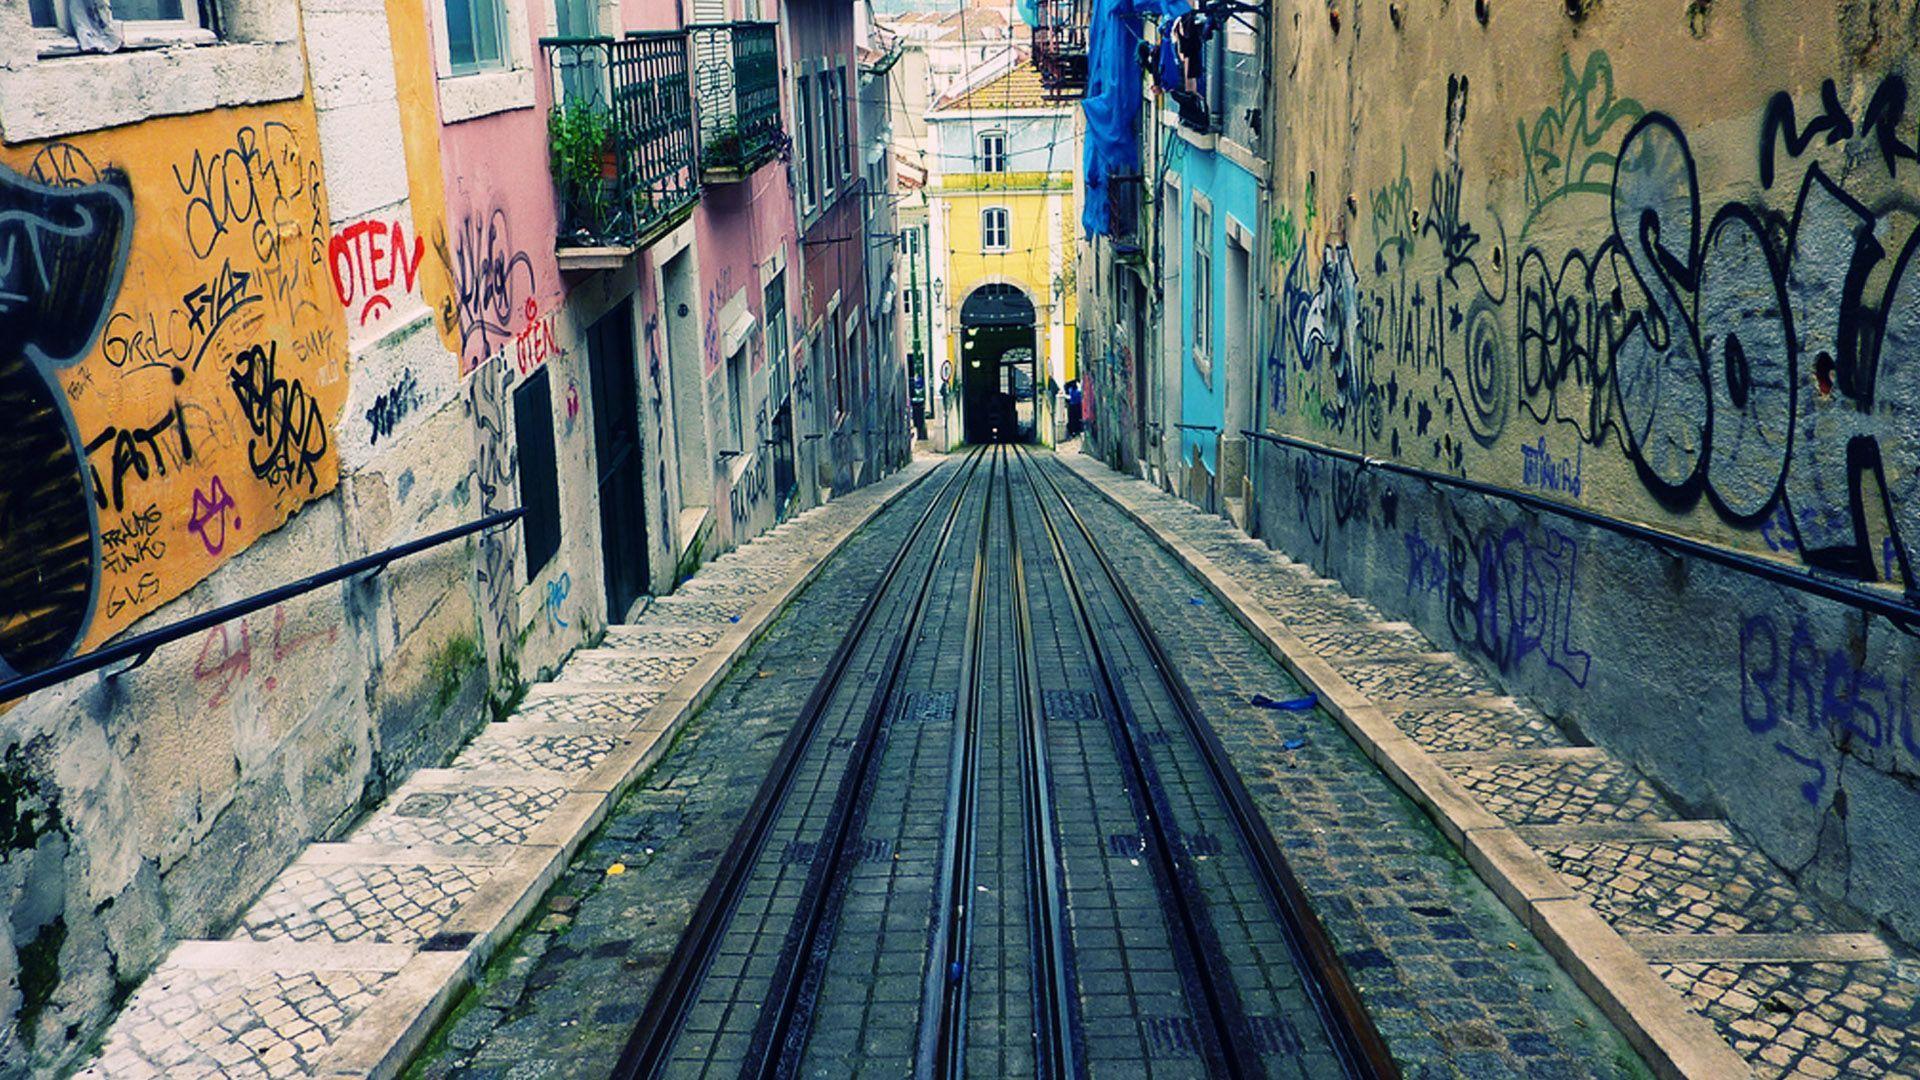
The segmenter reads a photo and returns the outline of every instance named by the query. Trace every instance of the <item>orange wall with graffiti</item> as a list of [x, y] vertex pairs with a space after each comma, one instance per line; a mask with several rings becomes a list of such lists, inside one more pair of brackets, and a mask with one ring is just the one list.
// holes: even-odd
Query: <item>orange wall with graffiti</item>
[[329, 231], [313, 111], [305, 100], [156, 120], [65, 142], [0, 148], [0, 257], [0, 312], [0, 340], [22, 330], [19, 344], [0, 343], [0, 399], [10, 410], [0, 434], [0, 525], [0, 670], [30, 670], [98, 644], [195, 584], [338, 481], [335, 426], [347, 394], [346, 326], [328, 267]]

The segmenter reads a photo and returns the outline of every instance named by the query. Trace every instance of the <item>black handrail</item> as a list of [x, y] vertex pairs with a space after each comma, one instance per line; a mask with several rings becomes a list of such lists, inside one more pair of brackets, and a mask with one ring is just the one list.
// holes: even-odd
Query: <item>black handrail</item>
[[1920, 606], [1898, 598], [1838, 582], [1768, 560], [1538, 496], [1460, 477], [1456, 477], [1291, 437], [1243, 429], [1243, 436], [1355, 464], [1364, 469], [1377, 469], [1414, 479], [1504, 500], [1642, 541], [1671, 554], [1683, 554], [1882, 616], [1910, 634], [1920, 627]]
[[158, 647], [358, 574], [383, 570], [390, 562], [465, 536], [514, 522], [525, 514], [523, 507], [503, 511], [369, 555], [276, 588], [58, 662], [35, 672], [0, 683], [0, 704], [130, 658], [134, 661], [114, 676], [144, 664]]

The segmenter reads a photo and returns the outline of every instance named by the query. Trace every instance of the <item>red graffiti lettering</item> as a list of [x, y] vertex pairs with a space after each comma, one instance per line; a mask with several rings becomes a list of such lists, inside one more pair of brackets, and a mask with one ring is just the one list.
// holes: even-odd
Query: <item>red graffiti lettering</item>
[[416, 234], [409, 242], [401, 222], [362, 221], [350, 225], [333, 236], [329, 244], [329, 264], [337, 296], [349, 310], [359, 305], [359, 324], [363, 326], [394, 306], [394, 291], [403, 296], [412, 294], [416, 286], [418, 270], [424, 254], [424, 240]]
[[541, 315], [534, 300], [528, 299], [524, 307], [526, 326], [515, 338], [515, 352], [518, 371], [523, 376], [530, 374], [559, 353], [557, 342], [557, 319], [553, 314]]

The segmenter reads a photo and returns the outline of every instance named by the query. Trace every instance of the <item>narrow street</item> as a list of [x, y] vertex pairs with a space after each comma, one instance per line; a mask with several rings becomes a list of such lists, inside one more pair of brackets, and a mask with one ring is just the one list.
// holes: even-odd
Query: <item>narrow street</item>
[[0, 1080], [521, 1080], [682, 1077], [1920, 1080], [1920, 259], [1919, 0], [27, 0], [0, 4]]
[[[1367, 807], [1366, 872], [1444, 916], [1414, 940], [1393, 932], [1396, 958], [1460, 957], [1420, 979], [1420, 1005], [1387, 1013], [1394, 1035], [1410, 1038], [1430, 1007], [1487, 1033], [1487, 1053], [1521, 1070], [1557, 1060], [1567, 1075], [1636, 1075], [1631, 1068], [1577, 1064], [1631, 1056], [1544, 956], [1513, 948], [1520, 931], [1438, 846], [1438, 835], [1360, 757], [1298, 686], [1229, 622], [1213, 656], [1181, 668], [1152, 629], [1156, 619], [1224, 618], [1210, 600], [1159, 587], [1134, 595], [1123, 567], [1166, 560], [1051, 455], [995, 446], [944, 464], [848, 544], [813, 588], [869, 589], [858, 611], [823, 612], [802, 598], [574, 863], [536, 927], [511, 946], [416, 1069], [419, 1076], [578, 1075], [669, 1075], [1391, 1075], [1395, 1062], [1339, 962], [1307, 892], [1333, 869], [1317, 854], [1304, 886], [1273, 837], [1268, 814], [1301, 812], [1298, 796], [1267, 779], [1250, 791], [1230, 751], [1273, 711], [1250, 706], [1249, 688], [1285, 699], [1290, 727], [1314, 737], [1285, 740], [1287, 774], [1323, 756], [1341, 764], [1313, 784], [1362, 781], [1352, 801]], [[1199, 704], [1189, 680], [1211, 688], [1216, 714]]]

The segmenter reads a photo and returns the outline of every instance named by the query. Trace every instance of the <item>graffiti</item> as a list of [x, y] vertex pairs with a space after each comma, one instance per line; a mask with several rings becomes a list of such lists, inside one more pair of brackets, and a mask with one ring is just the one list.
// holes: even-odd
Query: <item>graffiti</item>
[[1584, 444], [1576, 444], [1575, 453], [1571, 458], [1553, 454], [1548, 448], [1546, 439], [1543, 435], [1533, 444], [1523, 444], [1521, 448], [1523, 460], [1522, 485], [1555, 493], [1566, 494], [1578, 499], [1581, 493], [1584, 452]]
[[1887, 537], [1899, 552], [1910, 593], [1918, 591], [1904, 537], [1920, 535], [1920, 441], [1914, 437], [1915, 403], [1920, 391], [1920, 280], [1906, 274], [1920, 237], [1915, 233], [1892, 264], [1878, 308], [1864, 295], [1867, 276], [1885, 261], [1873, 213], [1839, 188], [1818, 163], [1808, 166], [1791, 217], [1779, 229], [1745, 203], [1727, 203], [1703, 227], [1698, 184], [1685, 135], [1671, 118], [1650, 113], [1627, 136], [1613, 186], [1613, 234], [1591, 253], [1569, 252], [1555, 273], [1535, 250], [1522, 259], [1519, 331], [1522, 401], [1537, 420], [1571, 423], [1594, 445], [1615, 434], [1648, 492], [1667, 509], [1684, 514], [1704, 499], [1726, 522], [1757, 527], [1783, 502], [1796, 549], [1809, 564], [1871, 579], [1881, 545], [1868, 533], [1869, 477], [1885, 492]]
[[264, 348], [256, 345], [237, 355], [230, 376], [231, 389], [252, 434], [248, 444], [248, 461], [255, 477], [270, 484], [289, 487], [304, 480], [309, 494], [317, 489], [319, 480], [314, 465], [324, 456], [328, 446], [327, 427], [317, 402], [308, 396], [299, 379], [281, 379], [275, 371], [278, 343], [269, 341]]
[[[125, 505], [125, 485], [130, 474], [142, 481], [179, 471], [194, 460], [193, 446], [184, 406], [177, 400], [158, 420], [147, 426], [124, 428], [109, 425], [86, 444], [95, 501], [100, 510], [120, 511]], [[98, 449], [111, 445], [110, 456], [111, 485], [103, 482], [98, 467], [92, 464], [92, 456]]]
[[666, 397], [663, 366], [659, 338], [659, 320], [657, 312], [650, 312], [645, 320], [644, 339], [646, 348], [649, 403], [653, 421], [654, 453], [657, 487], [660, 496], [656, 501], [659, 508], [659, 536], [671, 546], [671, 539], [674, 535], [669, 505], [666, 459], [664, 410]]
[[1572, 643], [1572, 617], [1580, 548], [1571, 538], [1550, 527], [1540, 527], [1537, 539], [1519, 526], [1488, 531], [1476, 539], [1463, 530], [1448, 528], [1443, 548], [1421, 535], [1417, 526], [1404, 537], [1408, 559], [1407, 596], [1431, 594], [1442, 598], [1451, 635], [1462, 645], [1490, 660], [1502, 673], [1513, 674], [1532, 655], [1579, 687], [1586, 687], [1592, 668], [1592, 656]]
[[218, 555], [225, 550], [229, 527], [237, 531], [242, 525], [234, 500], [220, 476], [214, 476], [206, 490], [196, 489], [193, 493], [191, 514], [188, 521], [188, 529], [199, 537], [208, 555]]
[[705, 317], [702, 334], [702, 349], [704, 361], [704, 375], [711, 379], [719, 369], [724, 358], [721, 354], [721, 340], [720, 315], [726, 296], [731, 293], [731, 267], [723, 267], [715, 284], [708, 290], [705, 301]]
[[[498, 358], [479, 369], [467, 385], [466, 408], [475, 433], [476, 449], [475, 479], [482, 516], [507, 508], [518, 482], [517, 459], [510, 429], [511, 407], [505, 385], [508, 370]], [[505, 657], [511, 644], [518, 611], [513, 576], [517, 553], [518, 529], [491, 529], [479, 534], [476, 576], [481, 587], [483, 618], [490, 656]]]
[[535, 301], [529, 297], [524, 304], [525, 327], [515, 336], [515, 350], [516, 368], [521, 376], [526, 376], [562, 353], [558, 345], [557, 316], [552, 313], [541, 315]]
[[378, 396], [364, 414], [371, 428], [369, 444], [374, 446], [380, 439], [389, 437], [402, 421], [416, 409], [424, 400], [413, 372], [409, 368], [392, 387]]
[[550, 630], [555, 631], [568, 628], [569, 624], [561, 615], [562, 605], [570, 594], [572, 586], [570, 573], [563, 571], [556, 579], [549, 581], [546, 588], [545, 611]]
[[121, 516], [114, 528], [102, 530], [101, 539], [103, 566], [114, 573], [121, 573], [134, 566], [164, 557], [168, 545], [158, 536], [162, 517], [158, 505], [150, 503], [145, 509]]
[[256, 312], [248, 311], [263, 299], [252, 273], [234, 269], [231, 260], [223, 259], [215, 274], [182, 295], [179, 305], [162, 315], [151, 311], [139, 316], [121, 310], [108, 320], [102, 346], [103, 357], [110, 365], [130, 373], [154, 367], [166, 370], [176, 385], [184, 381], [185, 373], [197, 370], [209, 349], [228, 328], [243, 331], [256, 330], [263, 319]]
[[107, 601], [106, 613], [110, 616], [117, 616], [129, 609], [138, 610], [147, 606], [158, 597], [161, 586], [160, 578], [153, 571], [142, 571], [137, 579], [109, 586], [106, 593]]
[[[219, 708], [234, 698], [255, 672], [255, 658], [249, 616], [237, 621], [237, 634], [229, 634], [229, 623], [215, 626], [206, 631], [194, 668], [196, 685], [205, 691], [204, 707], [209, 710]], [[260, 661], [264, 674], [259, 686], [269, 694], [280, 687], [278, 673], [310, 646], [323, 641], [330, 644], [338, 640], [339, 629], [336, 625], [306, 633], [289, 633], [284, 608], [275, 606], [270, 640], [271, 646]]]
[[1914, 671], [1880, 671], [1857, 660], [1851, 648], [1826, 648], [1819, 644], [1805, 618], [1796, 618], [1788, 630], [1770, 614], [1756, 614], [1742, 621], [1738, 649], [1741, 718], [1748, 733], [1770, 741], [1772, 750], [1809, 771], [1799, 790], [1809, 805], [1818, 806], [1828, 780], [1828, 768], [1817, 758], [1797, 752], [1786, 740], [1790, 735], [1811, 736], [1832, 747], [1866, 751], [1886, 749], [1920, 763], [1920, 734], [1915, 725]]
[[1525, 121], [1516, 119], [1524, 177], [1523, 198], [1528, 210], [1517, 234], [1524, 238], [1542, 211], [1559, 199], [1580, 195], [1608, 195], [1616, 160], [1611, 150], [1619, 128], [1640, 118], [1646, 110], [1637, 101], [1615, 95], [1613, 71], [1608, 53], [1598, 50], [1589, 55], [1582, 71], [1576, 75], [1570, 54], [1561, 56], [1563, 80], [1560, 99], [1542, 110], [1529, 129]]
[[393, 309], [395, 294], [402, 297], [413, 294], [425, 248], [423, 238], [416, 234], [409, 241], [401, 222], [360, 221], [350, 225], [333, 236], [328, 245], [328, 263], [336, 296], [351, 314], [358, 307], [356, 324], [364, 326]]
[[731, 486], [729, 496], [730, 522], [735, 530], [744, 530], [754, 512], [764, 501], [769, 492], [770, 478], [768, 470], [764, 468], [763, 455], [756, 453], [738, 478]]
[[581, 410], [581, 401], [577, 383], [569, 377], [565, 395], [564, 430], [565, 435], [569, 437], [573, 435]]
[[497, 208], [487, 215], [467, 217], [459, 227], [448, 264], [454, 280], [454, 312], [460, 343], [460, 373], [463, 377], [473, 372], [485, 359], [511, 340], [513, 314], [535, 290], [534, 267], [529, 255], [512, 244], [506, 212]]
[[196, 149], [186, 166], [172, 165], [173, 181], [184, 201], [185, 240], [195, 256], [206, 260], [229, 234], [244, 228], [246, 245], [267, 281], [267, 294], [286, 315], [298, 314], [314, 302], [306, 296], [312, 269], [324, 261], [325, 231], [320, 163], [307, 160], [295, 130], [284, 122], [270, 121], [258, 126], [246, 125], [235, 130], [225, 146], [210, 153]]
[[86, 454], [54, 372], [85, 356], [99, 334], [124, 273], [134, 213], [126, 177], [112, 170], [97, 183], [50, 186], [0, 168], [0, 408], [8, 418], [0, 438], [0, 516], [0, 672], [33, 671], [66, 655], [85, 632], [98, 588], [99, 545], [93, 500], [89, 499]]

